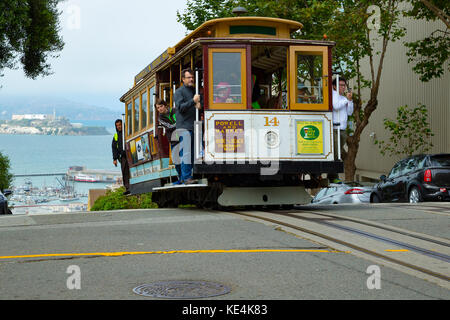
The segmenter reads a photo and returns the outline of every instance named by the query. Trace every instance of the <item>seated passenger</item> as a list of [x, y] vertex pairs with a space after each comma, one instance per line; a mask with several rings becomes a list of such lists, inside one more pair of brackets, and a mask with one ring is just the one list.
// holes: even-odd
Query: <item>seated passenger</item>
[[270, 97], [267, 102], [267, 108], [270, 109], [281, 109], [282, 103], [282, 97], [280, 92], [278, 95]]
[[304, 84], [300, 83], [298, 86], [298, 103], [315, 103], [316, 101], [316, 97], [310, 94], [307, 88]]
[[234, 101], [232, 97], [230, 96], [231, 92], [231, 90], [230, 86], [228, 82], [220, 82], [217, 86], [217, 93], [213, 96], [215, 97], [214, 102], [217, 103], [233, 103]]

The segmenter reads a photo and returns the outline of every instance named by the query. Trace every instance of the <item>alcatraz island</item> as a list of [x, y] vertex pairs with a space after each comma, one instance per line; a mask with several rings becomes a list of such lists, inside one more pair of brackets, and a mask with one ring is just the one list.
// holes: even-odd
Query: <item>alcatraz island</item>
[[105, 127], [97, 126], [84, 126], [80, 123], [71, 123], [66, 117], [56, 117], [55, 115], [31, 114], [17, 115], [13, 114], [11, 120], [0, 120], [0, 134], [23, 134], [46, 135], [74, 135], [78, 136], [87, 135], [108, 135], [110, 134]]

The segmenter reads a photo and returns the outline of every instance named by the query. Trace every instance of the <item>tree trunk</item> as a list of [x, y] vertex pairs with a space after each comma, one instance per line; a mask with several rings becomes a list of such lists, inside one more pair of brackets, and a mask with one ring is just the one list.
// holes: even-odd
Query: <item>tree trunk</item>
[[354, 181], [356, 169], [356, 158], [358, 153], [360, 140], [361, 135], [367, 125], [368, 125], [371, 114], [376, 110], [378, 103], [377, 99], [371, 98], [368, 102], [364, 109], [364, 115], [363, 120], [356, 123], [356, 127], [353, 136], [347, 137], [347, 141], [348, 151], [344, 159], [344, 167], [345, 181]]
[[[344, 165], [345, 181], [354, 181], [355, 174], [356, 170], [356, 162], [355, 164], [357, 154], [359, 149], [359, 142], [353, 141], [355, 142], [352, 142], [348, 143], [348, 151], [344, 160]], [[350, 136], [352, 137], [348, 137], [348, 140], [353, 140], [357, 137], [354, 136]]]

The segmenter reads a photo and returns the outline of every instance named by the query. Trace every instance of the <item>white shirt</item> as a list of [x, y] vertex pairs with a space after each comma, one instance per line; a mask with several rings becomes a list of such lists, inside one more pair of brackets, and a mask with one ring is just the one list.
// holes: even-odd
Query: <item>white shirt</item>
[[[348, 116], [353, 114], [353, 102], [349, 100], [345, 97], [338, 94], [334, 89], [332, 92], [333, 109], [332, 116], [333, 120], [333, 124], [339, 122], [341, 131], [347, 129], [347, 120]], [[333, 127], [337, 130], [337, 125]]]

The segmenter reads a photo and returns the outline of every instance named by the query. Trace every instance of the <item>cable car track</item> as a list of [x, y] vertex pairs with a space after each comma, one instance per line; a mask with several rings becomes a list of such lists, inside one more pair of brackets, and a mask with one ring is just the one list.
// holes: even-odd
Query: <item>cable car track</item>
[[[350, 232], [381, 241], [399, 246], [403, 248], [423, 254], [446, 262], [450, 262], [450, 256], [422, 248], [399, 241], [391, 239], [371, 233], [353, 228], [338, 225], [325, 221], [314, 220], [314, 222]], [[409, 236], [409, 234], [405, 232], [399, 232], [390, 228], [380, 227], [372, 224], [366, 223], [361, 222], [343, 218], [339, 220], [346, 221], [344, 220], [355, 222], [361, 224], [366, 225], [393, 232]], [[428, 239], [424, 237], [414, 237], [419, 239], [436, 243], [433, 239]], [[312, 221], [310, 220], [312, 219], [303, 217], [297, 217], [300, 219]], [[280, 213], [283, 215], [293, 217], [297, 216], [290, 214], [286, 214]], [[449, 246], [448, 244], [439, 241], [439, 244]], [[270, 213], [278, 214], [279, 213], [271, 212]]]
[[[353, 249], [364, 253], [390, 262], [428, 275], [436, 278], [450, 282], [450, 276], [410, 263], [394, 258], [346, 241], [339, 239], [335, 237], [300, 226], [285, 222], [279, 219], [260, 216], [246, 212], [238, 211], [229, 211], [231, 213], [255, 219], [269, 222], [291, 228], [295, 230], [321, 238]], [[329, 227], [350, 232], [359, 231], [359, 235], [372, 238], [374, 240], [386, 242], [396, 245], [400, 245], [399, 241], [393, 240], [385, 237], [375, 236], [363, 231], [331, 224], [309, 218], [300, 217], [294, 214], [269, 211], [260, 211], [272, 215], [279, 215], [301, 220], [307, 220], [314, 223], [323, 224]], [[429, 250], [404, 243], [401, 244], [409, 247], [414, 252], [447, 262], [449, 262], [450, 257], [444, 254], [437, 253]], [[378, 228], [378, 226], [368, 223], [367, 225]], [[391, 229], [390, 232], [397, 232], [397, 230]], [[366, 224], [359, 221], [352, 221], [364, 224]], [[344, 218], [342, 220], [354, 220]], [[329, 216], [325, 214], [320, 214], [318, 215]], [[431, 239], [421, 239], [426, 241]], [[314, 212], [307, 212], [317, 214]]]
[[[362, 221], [348, 217], [344, 217], [311, 211], [302, 211], [302, 213], [309, 213], [317, 215], [330, 217], [340, 221], [349, 221], [360, 224], [392, 232], [429, 242], [448, 247], [450, 247], [450, 243], [437, 240], [425, 237], [405, 231], [379, 225], [365, 221]], [[296, 217], [302, 219], [307, 219], [307, 218], [296, 216], [292, 214], [288, 213], [280, 212], [266, 211], [275, 214], [281, 214], [287, 216]]]

